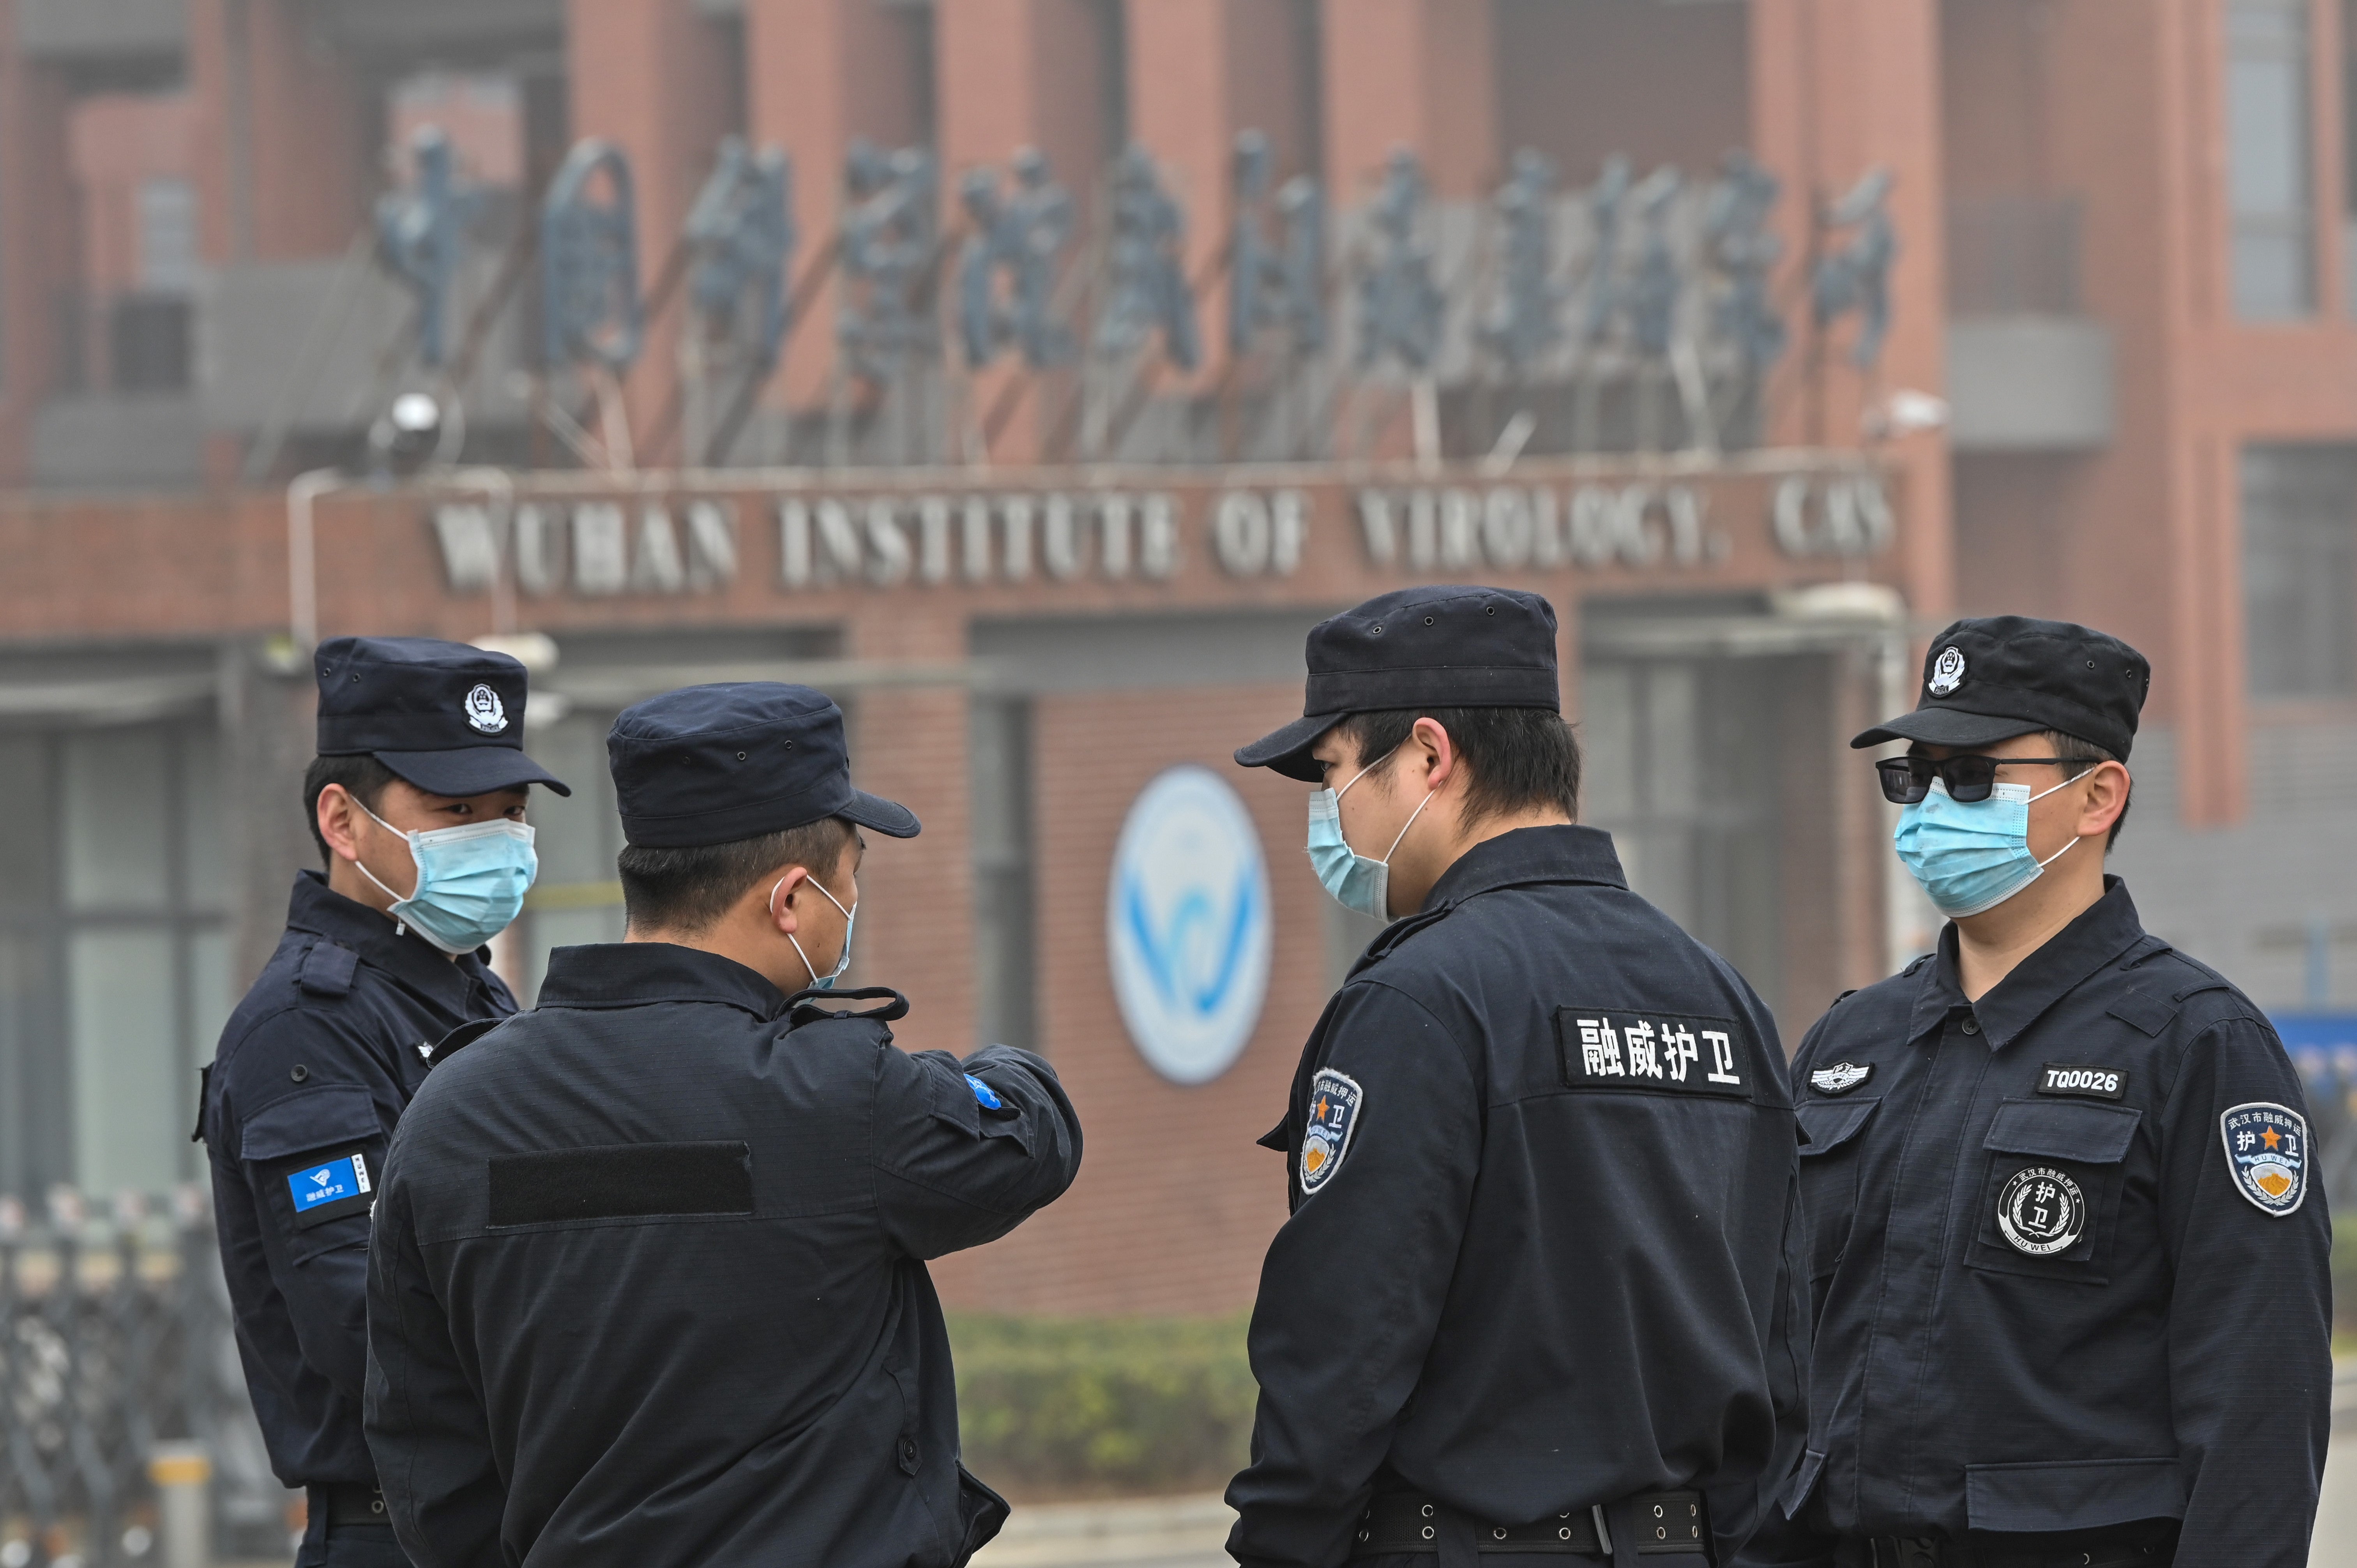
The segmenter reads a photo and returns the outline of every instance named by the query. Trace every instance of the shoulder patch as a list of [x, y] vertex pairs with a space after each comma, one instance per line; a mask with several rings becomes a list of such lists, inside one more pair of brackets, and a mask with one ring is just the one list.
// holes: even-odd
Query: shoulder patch
[[1809, 1079], [1810, 1084], [1818, 1093], [1829, 1096], [1838, 1096], [1850, 1093], [1868, 1081], [1875, 1069], [1875, 1063], [1858, 1064], [1843, 1061], [1811, 1072]]
[[996, 1111], [1004, 1106], [1004, 1101], [985, 1081], [968, 1072], [963, 1076], [978, 1105], [985, 1110]]
[[2221, 1115], [2222, 1137], [2228, 1170], [2237, 1191], [2263, 1213], [2272, 1218], [2287, 1218], [2302, 1207], [2308, 1183], [2308, 1139], [2305, 1120], [2298, 1112], [2273, 1102], [2251, 1102], [2231, 1108]]
[[310, 948], [298, 972], [297, 984], [307, 994], [325, 997], [339, 997], [348, 994], [351, 989], [359, 957], [353, 950], [323, 939]]
[[373, 1187], [364, 1150], [350, 1148], [286, 1173], [283, 1179], [287, 1183], [296, 1229], [307, 1229], [348, 1214], [364, 1212], [373, 1205]]
[[1363, 1090], [1352, 1078], [1332, 1069], [1320, 1069], [1312, 1080], [1307, 1126], [1299, 1155], [1300, 1188], [1305, 1197], [1320, 1189], [1338, 1171], [1347, 1152], [1363, 1101]]

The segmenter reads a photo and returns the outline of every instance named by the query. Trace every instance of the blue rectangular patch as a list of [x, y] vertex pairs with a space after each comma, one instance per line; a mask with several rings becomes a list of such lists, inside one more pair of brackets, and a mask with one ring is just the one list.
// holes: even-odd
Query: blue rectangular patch
[[329, 1204], [365, 1197], [372, 1190], [363, 1155], [355, 1153], [290, 1173], [286, 1178], [298, 1219]]

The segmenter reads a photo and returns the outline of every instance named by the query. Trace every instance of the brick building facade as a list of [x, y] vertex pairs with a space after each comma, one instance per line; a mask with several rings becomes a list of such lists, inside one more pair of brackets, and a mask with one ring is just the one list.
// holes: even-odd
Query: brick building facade
[[[1415, 580], [1497, 580], [1549, 595], [1590, 760], [1586, 816], [1615, 831], [1640, 887], [1746, 969], [1795, 1036], [1835, 993], [1885, 973], [1928, 929], [1882, 843], [1888, 815], [1846, 736], [1909, 693], [1921, 640], [1952, 614], [2014, 609], [2093, 620], [2155, 657], [2138, 811], [2118, 856], [2153, 921], [2276, 1003], [2332, 1001], [2331, 956], [2357, 908], [2333, 874], [2341, 757], [2357, 750], [2357, 467], [2341, 0], [486, 0], [383, 9], [350, 0], [11, 0], [0, 17], [0, 1192], [183, 1180], [188, 1090], [219, 1019], [267, 947], [307, 842], [291, 800], [310, 722], [300, 630], [503, 637], [538, 660], [532, 746], [581, 793], [540, 802], [544, 879], [502, 959], [529, 988], [547, 947], [618, 930], [600, 736], [619, 705], [693, 679], [805, 679], [845, 701], [863, 784], [917, 809], [925, 835], [870, 856], [856, 975], [910, 992], [909, 1046], [1018, 1037], [1056, 1059], [1092, 1130], [1089, 1167], [1065, 1204], [943, 1275], [957, 1301], [1039, 1311], [1223, 1311], [1245, 1301], [1283, 1199], [1275, 1162], [1251, 1143], [1278, 1114], [1296, 1049], [1358, 940], [1300, 864], [1301, 791], [1224, 759], [1298, 707], [1300, 635], [1323, 613]], [[931, 155], [944, 241], [920, 275], [947, 298], [963, 175], [1036, 147], [1072, 194], [1076, 257], [1101, 256], [1122, 222], [1102, 170], [1134, 143], [1178, 203], [1206, 352], [1092, 394], [1095, 360], [1037, 371], [942, 354], [884, 390], [848, 388], [841, 324], [864, 298], [835, 255], [843, 167], [859, 141]], [[1524, 147], [1561, 170], [1561, 232], [1595, 245], [1598, 170], [1623, 155], [1691, 248], [1733, 147], [1781, 181], [1768, 293], [1787, 342], [1749, 392], [1616, 344], [1506, 377], [1480, 328], [1501, 291], [1494, 193]], [[1191, 1087], [1149, 1068], [1115, 1000], [1106, 914], [1117, 838], [1146, 784], [1189, 762], [1230, 779], [1266, 859], [1269, 986], [1234, 1065]], [[791, 156], [800, 320], [721, 467], [686, 306], [659, 287], [725, 134]], [[530, 288], [492, 310], [553, 170], [589, 135], [628, 157], [651, 309], [636, 365], [601, 388], [539, 358]], [[1265, 134], [1275, 179], [1315, 178], [1334, 212], [1329, 359], [1288, 381], [1226, 338], [1238, 134]], [[367, 257], [370, 204], [408, 178], [407, 138], [424, 124], [447, 134], [473, 202], [449, 330], [482, 340], [461, 387], [405, 358], [408, 302]], [[1348, 371], [1381, 175], [1395, 147], [1418, 156], [1448, 323], [1427, 371]], [[1887, 341], [1861, 356], [1859, 317], [1813, 317], [1813, 269], [1857, 233], [1835, 207], [1878, 168], [1892, 233]], [[395, 391], [425, 387], [468, 415], [457, 467], [371, 475], [367, 439]], [[1057, 296], [1087, 338], [1090, 262]], [[1575, 302], [1594, 297], [1595, 257], [1558, 268]]]

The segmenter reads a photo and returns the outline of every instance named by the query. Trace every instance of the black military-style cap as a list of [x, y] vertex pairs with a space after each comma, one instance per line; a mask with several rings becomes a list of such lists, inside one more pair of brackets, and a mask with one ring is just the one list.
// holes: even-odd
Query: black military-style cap
[[1560, 712], [1555, 614], [1544, 596], [1518, 591], [1472, 586], [1435, 585], [1405, 589], [1378, 596], [1313, 627], [1307, 642], [1308, 676], [1304, 716], [1232, 754], [1239, 766], [1269, 768], [1287, 777], [1316, 783], [1322, 775], [1308, 753], [1320, 736], [1351, 714], [1411, 707], [1527, 707]]
[[528, 681], [525, 668], [512, 657], [460, 643], [415, 638], [340, 637], [320, 643], [315, 660], [318, 689], [317, 750], [320, 756], [371, 755], [404, 780], [434, 794], [460, 798], [538, 782], [565, 796], [571, 790], [522, 752]]
[[1918, 708], [1861, 733], [1850, 744], [1857, 749], [1897, 738], [1945, 746], [1981, 746], [2024, 734], [2051, 730], [2092, 743], [2123, 760], [2128, 757], [2150, 682], [2150, 665], [2144, 656], [2117, 638], [2072, 623], [2008, 616], [1957, 620], [1933, 639], [1926, 657]]
[[698, 685], [654, 696], [622, 712], [608, 735], [608, 748], [626, 840], [648, 847], [688, 847], [730, 843], [837, 816], [896, 838], [914, 837], [921, 825], [907, 807], [856, 789], [851, 784], [842, 711], [827, 696], [812, 689], [772, 682]]

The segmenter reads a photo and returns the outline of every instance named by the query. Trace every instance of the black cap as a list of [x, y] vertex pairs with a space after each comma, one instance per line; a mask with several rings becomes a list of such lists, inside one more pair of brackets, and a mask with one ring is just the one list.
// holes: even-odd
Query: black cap
[[2093, 744], [2123, 761], [2128, 757], [2150, 682], [2150, 665], [2144, 656], [2115, 637], [2072, 623], [2007, 616], [1955, 621], [1933, 640], [1925, 659], [1922, 687], [1917, 709], [1866, 731], [1850, 742], [1857, 749], [1897, 738], [1949, 747], [1984, 746], [2028, 733], [2052, 730]]
[[510, 656], [459, 643], [427, 639], [343, 637], [321, 642], [315, 660], [318, 688], [317, 750], [320, 756], [371, 755], [404, 780], [433, 794], [461, 798], [537, 782], [567, 796], [570, 789], [522, 753], [528, 679], [524, 666]]
[[824, 693], [773, 682], [696, 685], [654, 696], [621, 713], [608, 735], [608, 748], [626, 842], [646, 847], [690, 847], [736, 842], [836, 816], [897, 838], [916, 837], [920, 823], [905, 807], [852, 788], [842, 712]]
[[1319, 737], [1350, 714], [1414, 707], [1522, 707], [1560, 712], [1555, 614], [1544, 596], [1518, 591], [1470, 586], [1420, 586], [1380, 596], [1312, 628], [1307, 641], [1308, 677], [1304, 717], [1233, 753], [1239, 766], [1270, 768], [1282, 775], [1314, 783], [1322, 776], [1308, 752]]

